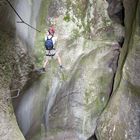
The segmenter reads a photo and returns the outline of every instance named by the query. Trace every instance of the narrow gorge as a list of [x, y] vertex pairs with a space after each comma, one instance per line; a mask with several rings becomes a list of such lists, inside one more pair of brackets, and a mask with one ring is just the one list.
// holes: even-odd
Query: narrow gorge
[[[0, 140], [140, 140], [140, 43], [140, 0], [70, 0], [0, 0], [0, 91]], [[51, 58], [46, 68], [46, 73], [41, 73], [38, 71], [43, 65], [45, 55], [44, 40], [44, 36], [46, 32], [51, 25], [55, 25], [55, 34], [58, 38], [55, 48], [59, 50], [63, 66], [61, 70], [55, 57]]]

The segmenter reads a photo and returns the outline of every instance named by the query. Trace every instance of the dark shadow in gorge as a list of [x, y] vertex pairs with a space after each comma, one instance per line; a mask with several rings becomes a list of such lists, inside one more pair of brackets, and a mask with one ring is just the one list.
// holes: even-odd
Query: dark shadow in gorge
[[[107, 1], [109, 5], [107, 10], [108, 12], [108, 14], [111, 19], [112, 20], [117, 23], [122, 24], [120, 25], [125, 26], [124, 22], [125, 16], [125, 10], [123, 4], [123, 2], [121, 1], [116, 0], [118, 1], [108, 0]], [[117, 40], [118, 42], [118, 48], [119, 48], [122, 48], [124, 43], [125, 38], [126, 37], [122, 36]], [[116, 73], [115, 71], [113, 79], [112, 86], [110, 94], [110, 98], [111, 97], [113, 90], [115, 79]], [[117, 59], [116, 71], [117, 71], [119, 59], [119, 55]], [[118, 49], [118, 50], [120, 54], [120, 50]]]
[[94, 135], [87, 139], [88, 140], [98, 140], [95, 134]]

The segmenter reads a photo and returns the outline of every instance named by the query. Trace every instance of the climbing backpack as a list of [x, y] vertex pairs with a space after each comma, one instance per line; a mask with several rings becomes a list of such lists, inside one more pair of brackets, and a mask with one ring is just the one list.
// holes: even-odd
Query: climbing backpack
[[45, 46], [46, 50], [52, 50], [53, 49], [53, 45], [52, 36], [49, 40], [48, 36], [45, 42]]

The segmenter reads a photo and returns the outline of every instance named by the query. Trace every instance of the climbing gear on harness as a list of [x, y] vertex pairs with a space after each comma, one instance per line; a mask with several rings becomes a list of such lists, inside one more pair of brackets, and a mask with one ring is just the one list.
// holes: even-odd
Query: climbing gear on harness
[[59, 66], [62, 70], [63, 66], [62, 65]]
[[48, 51], [46, 54], [46, 56], [50, 56], [53, 57], [56, 53], [55, 48], [54, 48], [50, 50], [46, 50]]
[[46, 71], [44, 67], [43, 66], [42, 70], [44, 73]]
[[53, 35], [51, 38], [48, 38], [48, 36], [45, 42], [46, 51], [47, 50], [52, 50], [53, 48], [53, 43], [52, 39]]

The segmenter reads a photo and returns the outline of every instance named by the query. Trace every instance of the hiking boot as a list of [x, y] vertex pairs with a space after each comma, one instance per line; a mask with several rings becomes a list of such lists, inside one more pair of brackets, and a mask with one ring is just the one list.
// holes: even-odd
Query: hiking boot
[[59, 65], [59, 66], [61, 69], [64, 68], [62, 65]]
[[45, 68], [43, 66], [42, 71], [45, 72], [46, 72]]

